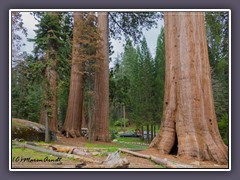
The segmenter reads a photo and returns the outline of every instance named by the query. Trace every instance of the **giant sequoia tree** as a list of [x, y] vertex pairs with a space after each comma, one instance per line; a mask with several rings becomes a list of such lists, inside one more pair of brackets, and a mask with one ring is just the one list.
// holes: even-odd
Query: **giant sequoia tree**
[[217, 125], [217, 121], [214, 106], [210, 73], [209, 59], [208, 54], [206, 35], [204, 23], [204, 15], [200, 12], [168, 12], [164, 14], [165, 33], [166, 61], [165, 88], [164, 105], [163, 117], [160, 131], [150, 145], [150, 147], [155, 147], [162, 153], [170, 153], [174, 146], [177, 145], [177, 153], [179, 157], [194, 158], [201, 160], [212, 160], [222, 164], [226, 164], [228, 160], [228, 154], [227, 149], [222, 140]]
[[83, 114], [83, 77], [84, 71], [83, 67], [84, 63], [88, 62], [93, 61], [97, 59], [96, 48], [97, 50], [98, 34], [95, 25], [96, 19], [92, 12], [87, 13], [81, 12], [74, 12], [73, 16], [74, 16], [73, 40], [72, 55], [71, 73], [70, 86], [67, 114], [62, 130], [62, 132], [71, 137], [77, 137], [81, 136], [81, 127], [83, 120], [84, 115]]
[[95, 82], [94, 105], [94, 115], [91, 130], [91, 140], [105, 141], [106, 142], [110, 140], [109, 137], [109, 41], [108, 36], [109, 38], [108, 31], [109, 33], [108, 24], [108, 13], [106, 12], [99, 12], [98, 15], [98, 25], [100, 38], [99, 43], [98, 55], [97, 68], [95, 74]]
[[68, 102], [68, 106], [67, 110], [66, 117], [62, 130], [63, 133], [66, 133], [66, 136], [77, 137], [81, 135], [82, 105], [83, 98], [82, 85], [82, 78], [83, 74], [82, 69], [82, 60], [80, 57], [80, 35], [82, 31], [83, 25], [83, 13], [79, 12], [74, 12], [73, 14], [74, 20], [73, 35], [72, 56], [71, 72], [70, 87]]
[[[82, 21], [83, 25], [78, 27], [78, 31], [76, 26], [74, 31], [79, 33], [79, 34], [82, 39], [82, 43], [78, 42], [76, 50], [78, 51], [80, 57], [86, 60], [86, 56], [90, 55], [92, 58], [95, 51], [96, 52], [95, 56], [96, 62], [96, 68], [94, 90], [94, 117], [90, 125], [90, 133], [89, 138], [92, 140], [109, 141], [109, 64], [109, 25], [111, 34], [115, 38], [119, 38], [119, 33], [123, 33], [125, 37], [130, 36], [136, 41], [142, 34], [142, 28], [145, 27], [150, 28], [154, 25], [156, 25], [155, 19], [160, 16], [158, 13], [150, 12], [152, 13], [142, 12], [133, 13], [121, 12], [123, 13], [114, 12], [110, 13], [106, 12], [98, 12], [98, 22], [93, 23], [89, 26], [90, 30], [86, 27], [89, 25], [87, 22], [90, 16], [86, 12]], [[78, 104], [82, 102], [78, 99], [82, 96], [82, 90], [77, 90], [72, 93], [71, 87], [75, 87], [82, 88], [82, 76], [83, 72], [74, 74], [72, 69], [71, 74], [71, 83], [67, 114], [63, 128], [63, 132], [67, 132], [71, 137], [75, 137], [80, 135], [80, 131], [81, 127], [78, 125], [81, 121], [82, 105]], [[84, 48], [89, 48], [89, 46], [96, 47], [95, 45], [89, 45], [94, 42], [98, 42], [98, 50], [93, 49], [89, 54], [83, 51]], [[78, 66], [80, 67], [79, 63], [81, 64], [80, 59], [78, 59], [78, 63], [71, 66]], [[97, 24], [99, 31], [94, 30]], [[110, 22], [108, 25], [108, 16], [110, 16]], [[74, 40], [73, 45], [73, 49], [74, 47], [76, 42]], [[90, 35], [92, 31], [96, 35]], [[98, 33], [101, 39], [98, 39], [97, 35]], [[75, 81], [78, 79], [79, 80], [75, 85]], [[84, 30], [80, 34], [81, 29]], [[75, 114], [77, 118], [72, 115]], [[92, 42], [90, 39], [93, 37]], [[75, 80], [72, 77], [75, 76]], [[94, 17], [92, 12], [92, 17]]]

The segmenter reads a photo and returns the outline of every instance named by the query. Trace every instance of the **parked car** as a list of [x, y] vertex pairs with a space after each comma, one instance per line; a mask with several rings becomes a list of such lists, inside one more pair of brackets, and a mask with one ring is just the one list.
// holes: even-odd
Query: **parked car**
[[141, 135], [135, 132], [128, 132], [120, 134], [120, 137], [141, 137]]

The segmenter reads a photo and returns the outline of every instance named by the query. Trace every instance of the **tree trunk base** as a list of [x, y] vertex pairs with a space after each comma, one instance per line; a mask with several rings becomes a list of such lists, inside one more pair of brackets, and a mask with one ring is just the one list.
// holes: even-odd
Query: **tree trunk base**
[[63, 135], [68, 138], [70, 137], [73, 138], [81, 137], [81, 132], [80, 132], [76, 130], [71, 129], [73, 130], [67, 130], [63, 129], [62, 132]]

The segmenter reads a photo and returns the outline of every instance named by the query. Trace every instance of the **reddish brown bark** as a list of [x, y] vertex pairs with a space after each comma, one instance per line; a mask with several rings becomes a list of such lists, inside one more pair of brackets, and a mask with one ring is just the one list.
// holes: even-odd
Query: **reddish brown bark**
[[50, 93], [50, 97], [49, 101], [50, 109], [49, 124], [49, 130], [54, 131], [52, 132], [57, 132], [58, 128], [58, 123], [57, 106], [57, 73], [56, 69], [57, 65], [57, 52], [53, 50], [51, 54], [50, 52], [50, 57], [53, 61], [52, 60], [52, 65], [49, 69], [49, 79]]
[[154, 147], [158, 149], [160, 153], [170, 153], [174, 146], [174, 144], [179, 146], [177, 152], [179, 157], [196, 158], [199, 160], [210, 160], [215, 161], [220, 164], [226, 164], [228, 161], [228, 155], [227, 148], [223, 142], [218, 129], [214, 106], [210, 73], [210, 69], [204, 20], [204, 16], [202, 12], [168, 12], [164, 14], [164, 18], [166, 57], [166, 68], [165, 89], [164, 106], [163, 119], [161, 125], [161, 129], [150, 145], [150, 147]]
[[98, 15], [98, 22], [100, 37], [101, 38], [98, 52], [100, 57], [98, 61], [97, 60], [98, 68], [96, 69], [95, 76], [95, 83], [94, 106], [94, 115], [93, 122], [90, 124], [92, 125], [90, 138], [93, 140], [108, 142], [110, 140], [109, 133], [109, 45], [108, 36], [109, 32], [108, 25], [108, 13], [106, 12], [99, 12]]
[[42, 105], [40, 113], [40, 116], [39, 123], [43, 125], [45, 124], [45, 114], [44, 105]]
[[73, 37], [72, 58], [71, 72], [70, 87], [67, 112], [64, 124], [62, 130], [62, 132], [68, 136], [74, 137], [78, 137], [81, 136], [82, 113], [83, 97], [82, 82], [83, 84], [83, 73], [82, 62], [80, 58], [79, 47], [80, 49], [79, 39], [80, 33], [79, 35], [80, 29], [81, 28], [83, 28], [82, 23], [83, 19], [82, 18], [82, 13], [78, 12], [74, 12], [73, 17], [74, 15], [74, 22]]

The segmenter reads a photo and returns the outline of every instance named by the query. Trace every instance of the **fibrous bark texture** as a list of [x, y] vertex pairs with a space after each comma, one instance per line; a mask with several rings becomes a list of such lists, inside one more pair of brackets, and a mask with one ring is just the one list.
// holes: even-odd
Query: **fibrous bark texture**
[[99, 12], [98, 15], [98, 22], [100, 37], [100, 42], [99, 49], [98, 53], [100, 58], [97, 62], [98, 66], [95, 73], [95, 83], [94, 106], [94, 118], [91, 126], [92, 126], [90, 134], [91, 140], [94, 140], [107, 142], [110, 140], [109, 137], [109, 46], [108, 37], [109, 33], [108, 24], [108, 13], [106, 12]]
[[166, 68], [165, 87], [164, 108], [163, 117], [160, 130], [158, 134], [154, 139], [150, 145], [150, 147], [155, 147], [162, 153], [169, 153], [177, 143], [177, 153], [179, 157], [192, 158], [196, 158], [199, 160], [210, 160], [215, 161], [220, 164], [226, 164], [228, 161], [228, 153], [227, 148], [223, 142], [218, 129], [216, 116], [214, 106], [210, 73], [210, 69], [204, 20], [204, 14], [201, 12], [166, 12], [164, 15], [164, 20], [166, 56]]
[[83, 92], [82, 88], [83, 80], [83, 73], [82, 62], [80, 58], [80, 53], [79, 47], [80, 49], [79, 37], [80, 28], [84, 28], [82, 26], [82, 21], [83, 21], [81, 12], [74, 12], [74, 20], [73, 37], [72, 58], [71, 72], [70, 87], [67, 112], [64, 124], [62, 130], [62, 132], [68, 136], [73, 137], [73, 138], [81, 136], [82, 113], [83, 97]]
[[52, 49], [52, 53], [50, 53], [50, 58], [52, 58], [52, 65], [49, 69], [49, 74], [50, 98], [50, 103], [49, 103], [51, 111], [50, 114], [48, 122], [49, 130], [54, 131], [52, 132], [57, 132], [58, 128], [58, 124], [57, 107], [57, 70], [56, 72], [57, 66], [57, 52], [53, 50]]

